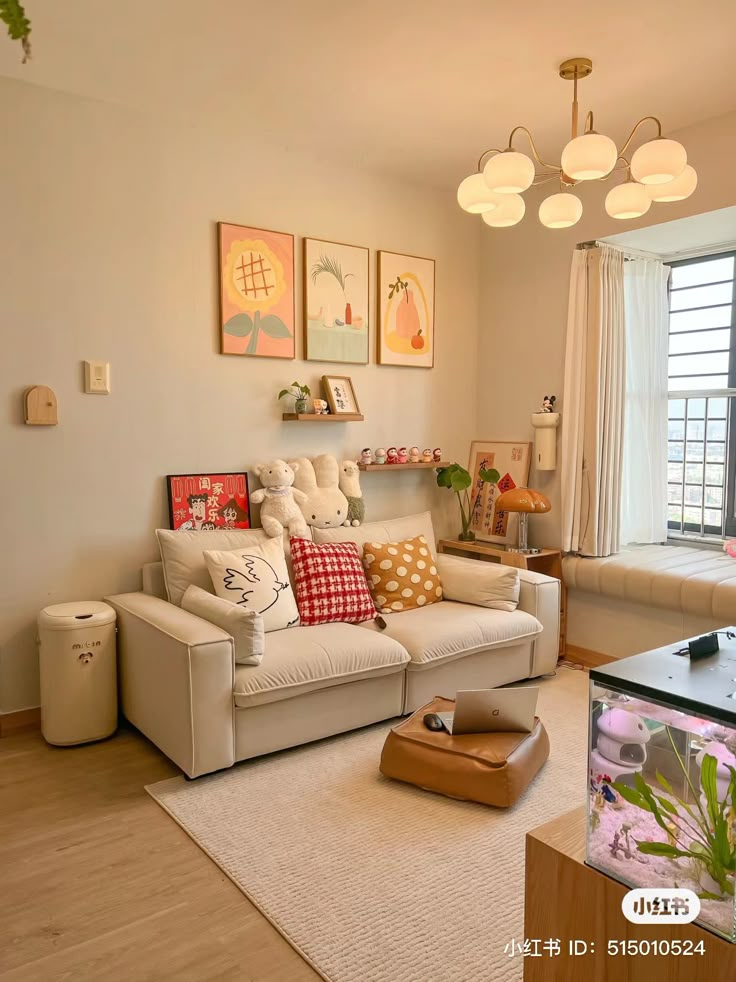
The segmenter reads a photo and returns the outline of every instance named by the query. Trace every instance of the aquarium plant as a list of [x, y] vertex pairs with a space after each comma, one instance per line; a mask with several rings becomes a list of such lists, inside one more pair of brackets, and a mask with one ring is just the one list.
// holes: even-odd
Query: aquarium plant
[[289, 388], [282, 389], [277, 397], [279, 400], [285, 396], [289, 396], [295, 400], [295, 413], [300, 414], [307, 413], [308, 405], [307, 401], [311, 393], [309, 386], [294, 381]]
[[736, 875], [736, 769], [729, 767], [730, 779], [724, 800], [719, 801], [717, 783], [717, 760], [712, 754], [704, 754], [701, 766], [702, 800], [675, 745], [669, 726], [667, 735], [694, 802], [690, 805], [677, 795], [669, 781], [656, 771], [656, 780], [666, 796], [654, 792], [638, 772], [634, 776], [634, 788], [619, 782], [612, 782], [611, 787], [629, 803], [650, 813], [667, 836], [667, 841], [638, 841], [635, 846], [640, 853], [674, 859], [690, 859], [710, 877], [706, 884], [712, 889], [704, 889], [697, 895], [702, 899], [720, 900], [734, 896], [734, 879]]
[[[457, 462], [437, 469], [437, 483], [439, 487], [443, 487], [455, 492], [457, 496], [461, 514], [462, 530], [458, 537], [462, 541], [471, 541], [475, 540], [475, 534], [470, 528], [472, 512], [472, 504], [470, 499], [469, 490], [473, 482], [470, 473]], [[486, 469], [479, 472], [480, 481], [487, 483], [497, 483], [501, 477], [497, 469]]]

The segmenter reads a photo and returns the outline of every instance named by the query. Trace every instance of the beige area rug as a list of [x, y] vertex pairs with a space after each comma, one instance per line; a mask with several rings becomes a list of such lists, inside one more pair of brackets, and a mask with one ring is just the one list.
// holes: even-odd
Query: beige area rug
[[387, 723], [238, 765], [231, 770], [190, 782], [177, 777], [146, 789], [326, 980], [339, 982], [519, 982], [522, 977], [522, 957], [508, 958], [503, 947], [523, 935], [524, 852], [526, 832], [585, 801], [588, 674], [561, 668], [554, 679], [541, 682], [539, 713], [550, 733], [551, 758], [515, 807], [503, 810], [452, 800], [383, 778], [377, 768]]

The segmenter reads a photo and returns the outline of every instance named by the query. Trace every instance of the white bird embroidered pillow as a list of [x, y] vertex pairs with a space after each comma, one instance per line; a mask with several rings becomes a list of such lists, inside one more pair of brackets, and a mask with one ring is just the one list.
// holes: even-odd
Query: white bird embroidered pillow
[[215, 591], [218, 597], [239, 605], [245, 609], [262, 614], [266, 633], [299, 624], [299, 615], [295, 597], [289, 580], [283, 548], [282, 540], [274, 538], [259, 544], [231, 551], [205, 551], [204, 556]]

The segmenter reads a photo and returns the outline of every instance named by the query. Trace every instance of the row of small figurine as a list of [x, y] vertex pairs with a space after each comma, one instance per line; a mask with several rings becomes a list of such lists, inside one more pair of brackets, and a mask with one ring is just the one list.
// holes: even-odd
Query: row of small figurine
[[433, 451], [427, 448], [420, 454], [418, 447], [414, 446], [407, 450], [406, 446], [401, 448], [391, 447], [387, 451], [382, 448], [376, 449], [375, 453], [369, 448], [365, 448], [361, 453], [359, 463], [365, 465], [374, 464], [401, 464], [409, 462], [414, 463], [435, 463], [439, 464], [442, 460], [441, 449], [436, 447]]

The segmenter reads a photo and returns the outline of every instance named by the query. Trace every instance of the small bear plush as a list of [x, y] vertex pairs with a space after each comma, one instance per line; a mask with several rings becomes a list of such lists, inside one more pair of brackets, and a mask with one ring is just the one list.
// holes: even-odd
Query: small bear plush
[[291, 466], [281, 459], [277, 459], [255, 467], [255, 471], [263, 486], [250, 495], [250, 500], [257, 504], [262, 503], [260, 516], [262, 527], [269, 537], [278, 537], [283, 535], [284, 529], [288, 529], [289, 536], [308, 537], [308, 530], [300, 506], [306, 499], [306, 495], [293, 486], [299, 464], [292, 462]]
[[365, 506], [359, 481], [360, 469], [355, 461], [345, 460], [340, 466], [339, 488], [347, 498], [348, 506], [347, 519], [342, 523], [346, 526], [357, 526], [363, 523], [365, 516]]

